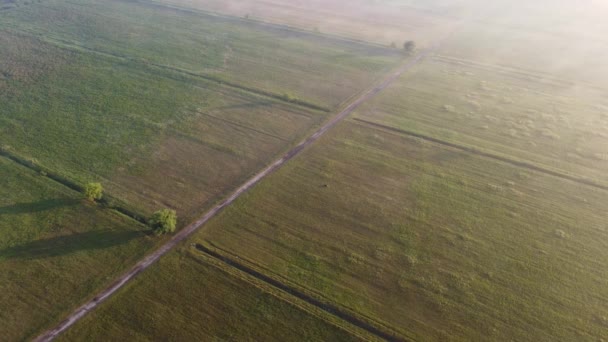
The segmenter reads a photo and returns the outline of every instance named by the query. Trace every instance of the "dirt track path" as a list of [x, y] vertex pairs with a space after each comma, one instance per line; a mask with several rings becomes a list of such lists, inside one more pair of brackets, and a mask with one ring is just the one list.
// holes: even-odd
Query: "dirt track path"
[[386, 77], [382, 82], [355, 99], [344, 109], [327, 122], [314, 133], [283, 156], [245, 182], [239, 187], [226, 199], [211, 209], [199, 219], [181, 230], [157, 250], [140, 261], [126, 273], [121, 276], [105, 289], [92, 299], [72, 312], [68, 317], [54, 328], [45, 332], [33, 341], [51, 341], [116, 292], [137, 275], [149, 267], [161, 257], [187, 238], [223, 209], [231, 204], [239, 197], [254, 186], [261, 180], [276, 170], [303, 151], [306, 147], [314, 143], [329, 130], [359, 107], [363, 103], [369, 100], [390, 85], [402, 74], [417, 64], [424, 58], [436, 50], [440, 45], [439, 43], [409, 59], [395, 71]]

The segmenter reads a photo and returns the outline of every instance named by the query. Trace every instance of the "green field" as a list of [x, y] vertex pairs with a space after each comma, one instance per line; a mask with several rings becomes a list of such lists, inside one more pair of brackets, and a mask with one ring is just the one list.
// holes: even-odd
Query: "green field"
[[601, 90], [588, 86], [580, 85], [573, 87], [570, 83], [505, 67], [483, 64], [473, 61], [438, 55], [422, 63], [374, 100], [367, 103], [357, 116], [362, 119], [411, 132], [432, 136], [450, 142], [537, 164], [546, 168], [599, 181], [604, 184], [608, 184], [608, 179], [603, 171], [608, 165], [608, 158], [605, 147], [608, 142], [608, 105]]
[[287, 94], [326, 107], [333, 108], [355, 93], [368, 87], [378, 74], [401, 58], [399, 51], [332, 39], [243, 20], [218, 17], [191, 10], [176, 10], [154, 2], [145, 1], [137, 2], [113, 0], [109, 1], [83, 1], [49, 0], [16, 9], [3, 14], [1, 28], [27, 33], [68, 49], [83, 49], [92, 53], [130, 59], [146, 65], [157, 65], [212, 77], [241, 85], [282, 95]]
[[21, 166], [0, 157], [0, 329], [4, 340], [11, 341], [31, 338], [41, 330], [60, 320], [82, 301], [101, 289], [160, 241], [147, 236], [147, 228], [127, 218], [83, 202], [81, 195]]
[[291, 301], [290, 296], [270, 293], [262, 286], [252, 284], [250, 279], [241, 279], [238, 274], [226, 273], [207, 260], [185, 253], [174, 253], [164, 259], [100, 309], [77, 324], [58, 340], [69, 341], [86, 340], [206, 340], [240, 340], [258, 341], [281, 340], [355, 341], [361, 339], [322, 319], [325, 315], [305, 311]]
[[[592, 340], [602, 336], [606, 323], [605, 278], [608, 271], [599, 260], [605, 253], [606, 229], [603, 216], [608, 193], [427, 142], [350, 121], [342, 125], [312, 148], [240, 199], [191, 240], [216, 249], [226, 255], [257, 267], [268, 275], [284, 279], [373, 321], [390, 326], [401, 335], [423, 340], [453, 339], [464, 340], [490, 338], [534, 341], [543, 340]], [[80, 339], [103, 326], [101, 317], [114, 317], [133, 307], [149, 309], [155, 306], [144, 282], [138, 282], [97, 314], [74, 330], [70, 337]], [[126, 337], [137, 326], [139, 319], [123, 322], [111, 336]], [[171, 299], [171, 307], [187, 310], [195, 297], [186, 295]], [[168, 287], [173, 278], [162, 279], [158, 277], [148, 283]], [[170, 258], [187, 258], [194, 250], [185, 248]], [[195, 272], [190, 272], [183, 282], [195, 282]]]
[[[24, 159], [30, 160], [78, 184], [98, 179], [123, 205], [145, 215], [160, 207], [171, 206], [188, 222], [223, 194], [326, 118], [326, 112], [307, 107], [335, 106], [363, 88], [403, 57], [389, 50], [299, 33], [270, 26], [187, 11], [179, 11], [153, 4], [115, 1], [103, 2], [74, 2], [52, 0], [23, 5], [1, 14], [0, 42], [8, 48], [0, 50], [0, 83], [2, 148]], [[342, 82], [341, 87], [326, 81], [320, 87], [318, 78], [331, 76]], [[284, 93], [291, 99], [313, 100], [309, 106], [290, 103]], [[327, 96], [323, 100], [311, 91]]]
[[[299, 108], [273, 100], [159, 70], [154, 71], [132, 62], [113, 62], [77, 52], [63, 53], [58, 49], [25, 37], [5, 33], [0, 35], [15, 50], [9, 49], [6, 70], [13, 75], [2, 95], [2, 147], [26, 159], [33, 159], [37, 163], [80, 184], [99, 179], [111, 193], [131, 203], [144, 214], [161, 206], [172, 206], [185, 215], [193, 215], [241, 178], [257, 168], [301, 134], [324, 118], [322, 113]], [[19, 60], [20, 56], [35, 56], [33, 61]], [[62, 61], [48, 64], [53, 56]], [[246, 110], [248, 115], [238, 115]], [[194, 182], [194, 187], [185, 186]]]
[[[30, 339], [59, 322], [170, 237], [152, 237], [142, 220], [160, 207], [178, 210], [178, 229], [192, 223], [239, 186], [314, 131], [409, 58], [400, 50], [404, 40], [414, 39], [424, 56], [387, 88], [218, 214], [211, 221], [59, 337], [64, 340], [322, 340], [327, 341], [382, 340], [382, 335], [414, 340], [604, 341], [608, 327], [607, 207], [608, 199], [608, 115], [605, 22], [608, 6], [590, 0], [576, 5], [546, 0], [534, 2], [447, 0], [318, 1], [114, 0], [0, 0], [0, 330], [7, 341]], [[100, 203], [85, 202], [76, 190], [92, 180], [103, 183], [107, 198]]]
[[[109, 203], [144, 217], [162, 207], [177, 209], [180, 227], [189, 223], [236, 186], [325, 120], [329, 114], [323, 107], [334, 107], [364, 88], [404, 57], [390, 50], [234, 19], [217, 17], [198, 12], [175, 10], [154, 4], [114, 1], [52, 1], [7, 2], [0, 15], [0, 144], [1, 152], [41, 172], [32, 172], [8, 159], [3, 160], [5, 203], [0, 220], [6, 227], [0, 235], [3, 250], [0, 266], [7, 271], [2, 309], [8, 340], [28, 338], [53, 324], [166, 239], [152, 239], [142, 232], [148, 228], [108, 210], [80, 202], [80, 195], [69, 189], [97, 180], [104, 185]], [[279, 303], [269, 304], [278, 312], [300, 311]], [[320, 78], [334, 77], [336, 83], [326, 82], [319, 86]], [[14, 226], [22, 227], [17, 234], [11, 231]], [[218, 291], [228, 291], [218, 284]]]
[[603, 216], [608, 195], [605, 191], [588, 188], [465, 153], [350, 122], [262, 184], [214, 221], [196, 240], [258, 265], [270, 274], [277, 274], [371, 318], [385, 321], [405, 335], [413, 334], [419, 340], [454, 339], [473, 340], [486, 338], [524, 340], [574, 340], [600, 338], [605, 331], [606, 299], [605, 278], [608, 270], [599, 260], [606, 255], [606, 227]]

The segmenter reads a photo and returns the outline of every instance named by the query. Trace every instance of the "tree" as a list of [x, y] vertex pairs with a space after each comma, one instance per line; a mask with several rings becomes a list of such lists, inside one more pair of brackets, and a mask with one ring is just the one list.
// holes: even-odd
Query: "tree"
[[397, 47], [395, 42], [394, 41], [390, 43], [390, 47], [394, 49]]
[[410, 53], [414, 51], [416, 47], [416, 45], [414, 41], [408, 40], [410, 41], [406, 41], [403, 46], [404, 46], [404, 50], [408, 53]]
[[103, 194], [103, 188], [101, 184], [99, 183], [88, 183], [84, 188], [84, 194], [85, 198], [92, 202], [96, 200], [100, 200], [102, 198]]
[[163, 209], [154, 213], [149, 220], [149, 224], [153, 230], [156, 235], [161, 235], [174, 232], [176, 228], [177, 219], [177, 215], [175, 210], [167, 209]]

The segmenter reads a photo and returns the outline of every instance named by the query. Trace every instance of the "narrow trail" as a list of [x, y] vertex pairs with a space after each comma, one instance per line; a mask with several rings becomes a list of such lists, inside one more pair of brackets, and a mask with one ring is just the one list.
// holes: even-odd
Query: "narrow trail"
[[68, 317], [54, 328], [43, 333], [33, 340], [38, 342], [51, 341], [74, 324], [104, 301], [115, 293], [127, 283], [140, 273], [149, 267], [161, 257], [171, 250], [191, 235], [227, 206], [231, 205], [234, 201], [264, 178], [272, 173], [299, 154], [307, 147], [314, 143], [328, 131], [354, 111], [362, 104], [375, 96], [386, 88], [404, 73], [416, 65], [423, 59], [440, 47], [440, 42], [413, 57], [389, 75], [379, 84], [356, 98], [340, 112], [323, 125], [314, 133], [280, 158], [242, 184], [226, 199], [211, 209], [200, 218], [175, 234], [170, 240], [155, 251], [141, 260], [126, 273], [121, 276], [105, 289], [99, 293], [92, 299], [72, 312]]

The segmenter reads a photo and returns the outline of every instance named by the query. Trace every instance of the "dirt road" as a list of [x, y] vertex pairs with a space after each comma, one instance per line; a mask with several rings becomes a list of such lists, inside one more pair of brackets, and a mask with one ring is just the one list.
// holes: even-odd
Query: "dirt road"
[[402, 74], [417, 64], [425, 57], [438, 48], [439, 44], [436, 45], [408, 59], [402, 66], [385, 78], [382, 82], [355, 99], [344, 109], [327, 122], [314, 133], [283, 156], [245, 182], [226, 199], [206, 213], [199, 219], [178, 232], [172, 239], [151, 254], [140, 261], [131, 269], [92, 299], [78, 308], [54, 328], [45, 332], [34, 340], [36, 341], [51, 341], [117, 291], [137, 275], [155, 262], [161, 257], [187, 238], [223, 209], [231, 204], [245, 192], [249, 190], [261, 180], [276, 170], [303, 151], [306, 147], [312, 144], [338, 123], [355, 110], [363, 103], [372, 98], [392, 83]]

